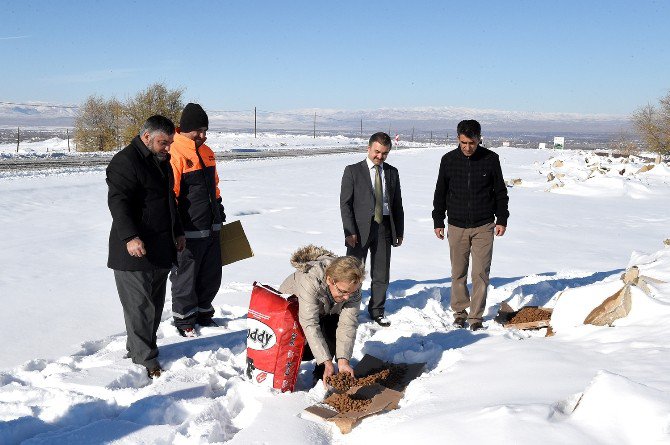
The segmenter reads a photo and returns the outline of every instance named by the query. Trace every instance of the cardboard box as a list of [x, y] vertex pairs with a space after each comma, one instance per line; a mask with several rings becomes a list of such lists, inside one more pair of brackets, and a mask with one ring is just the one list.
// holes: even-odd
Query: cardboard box
[[[552, 308], [547, 308], [535, 306], [525, 306], [518, 310], [513, 310], [506, 302], [502, 302], [498, 313], [494, 320], [507, 328], [524, 330], [527, 329], [537, 329], [550, 326], [550, 317], [553, 310]], [[525, 308], [538, 308], [549, 313], [549, 318], [529, 322], [511, 323], [512, 318]]]
[[237, 261], [252, 257], [254, 255], [246, 236], [240, 221], [238, 220], [223, 225], [220, 232], [220, 242], [222, 262], [222, 266], [228, 265]]
[[[330, 397], [336, 396], [332, 392], [328, 393], [324, 399], [324, 403], [313, 405], [304, 410], [301, 417], [305, 419], [320, 422], [333, 422], [343, 434], [349, 433], [363, 418], [382, 413], [398, 408], [399, 401], [403, 398], [405, 387], [423, 372], [426, 363], [407, 364], [403, 363], [393, 364], [407, 367], [406, 371], [401, 381], [396, 384], [394, 388], [388, 388], [380, 384], [352, 387], [346, 393], [360, 399], [371, 400], [370, 404], [362, 411], [352, 411], [344, 413], [340, 413], [326, 403]], [[373, 356], [366, 354], [353, 370], [356, 378], [365, 377], [376, 369], [387, 367], [393, 363], [385, 362]]]

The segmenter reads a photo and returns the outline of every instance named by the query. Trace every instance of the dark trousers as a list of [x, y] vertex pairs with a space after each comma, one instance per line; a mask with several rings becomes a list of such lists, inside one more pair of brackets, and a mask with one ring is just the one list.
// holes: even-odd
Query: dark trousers
[[187, 239], [185, 249], [178, 254], [178, 265], [173, 268], [170, 277], [172, 284], [172, 308], [175, 326], [182, 328], [194, 327], [196, 323], [211, 320], [215, 312], [212, 303], [220, 287], [222, 276], [221, 255], [219, 239], [219, 231], [213, 231], [207, 238]]
[[[334, 356], [336, 351], [336, 332], [340, 314], [328, 314], [320, 317], [319, 322], [322, 333], [328, 347], [330, 354]], [[303, 352], [302, 361], [314, 360], [314, 357], [308, 343], [306, 343]], [[326, 366], [322, 364], [317, 364], [314, 370], [314, 376], [318, 379], [322, 378]]]
[[118, 293], [122, 304], [127, 334], [126, 348], [128, 352], [128, 356], [133, 362], [151, 369], [159, 366], [158, 359], [157, 338], [156, 334], [161, 320], [161, 316], [165, 301], [166, 285], [169, 269], [158, 269], [150, 272], [140, 271], [124, 271], [114, 270], [114, 274]]
[[384, 216], [381, 225], [373, 221], [371, 227], [367, 243], [364, 246], [359, 243], [354, 247], [347, 246], [347, 255], [354, 256], [360, 260], [365, 264], [369, 250], [371, 257], [370, 275], [371, 277], [371, 295], [368, 306], [368, 312], [372, 318], [384, 315], [384, 309], [386, 297], [390, 276], [390, 266], [392, 239], [391, 233], [390, 220], [389, 216]]

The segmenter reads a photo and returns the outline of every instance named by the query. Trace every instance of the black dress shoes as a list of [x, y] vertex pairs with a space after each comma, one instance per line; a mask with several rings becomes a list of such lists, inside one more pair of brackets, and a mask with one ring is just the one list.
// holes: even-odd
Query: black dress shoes
[[379, 326], [384, 327], [389, 327], [391, 324], [390, 320], [383, 316], [376, 316], [378, 317], [373, 317], [374, 322], [378, 324]]

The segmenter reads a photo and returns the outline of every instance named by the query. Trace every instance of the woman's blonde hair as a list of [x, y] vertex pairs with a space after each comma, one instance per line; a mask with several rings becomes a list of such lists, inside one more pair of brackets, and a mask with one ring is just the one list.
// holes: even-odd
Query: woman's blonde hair
[[364, 280], [366, 272], [364, 265], [360, 260], [352, 256], [343, 256], [335, 259], [327, 267], [324, 274], [335, 282], [355, 282], [360, 284]]

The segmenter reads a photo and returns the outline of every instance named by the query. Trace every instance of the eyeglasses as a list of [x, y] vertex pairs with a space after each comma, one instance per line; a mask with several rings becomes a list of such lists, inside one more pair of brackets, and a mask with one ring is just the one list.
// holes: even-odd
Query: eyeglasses
[[350, 295], [354, 294], [358, 289], [357, 289], [353, 291], [344, 291], [339, 288], [335, 282], [333, 282], [333, 285], [337, 291], [339, 295], [343, 296]]

